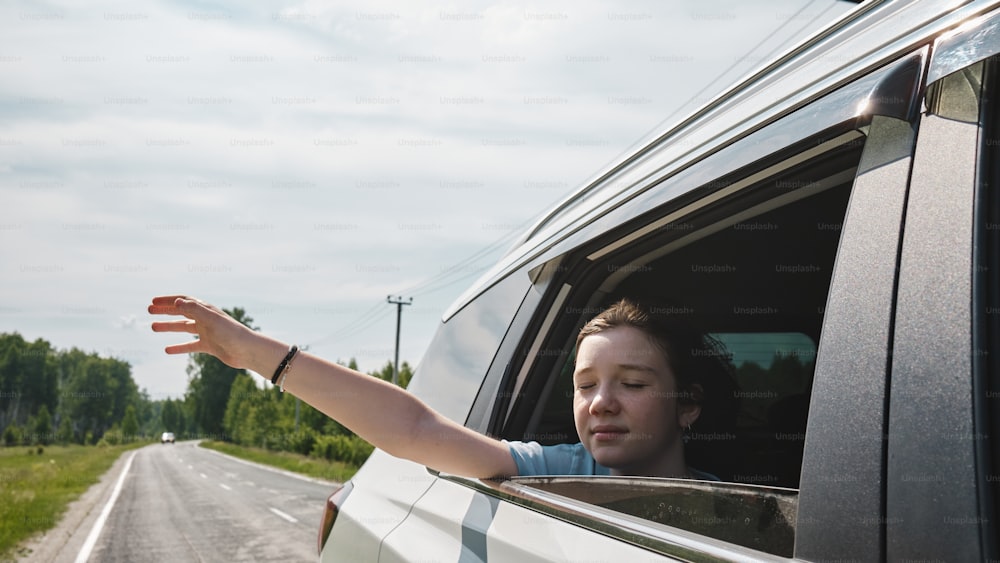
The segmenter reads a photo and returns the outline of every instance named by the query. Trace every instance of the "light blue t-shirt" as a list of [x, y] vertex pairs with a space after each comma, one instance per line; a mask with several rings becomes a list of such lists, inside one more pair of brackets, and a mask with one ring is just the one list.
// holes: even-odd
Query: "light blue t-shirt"
[[610, 470], [596, 462], [587, 449], [583, 447], [582, 443], [543, 446], [537, 442], [505, 441], [517, 466], [519, 476], [576, 475], [610, 475]]
[[[505, 441], [518, 469], [518, 476], [542, 476], [565, 475], [593, 476], [610, 475], [610, 469], [597, 463], [582, 443], [543, 446], [537, 442]], [[714, 481], [720, 481], [719, 478], [709, 473], [689, 468], [695, 479]]]

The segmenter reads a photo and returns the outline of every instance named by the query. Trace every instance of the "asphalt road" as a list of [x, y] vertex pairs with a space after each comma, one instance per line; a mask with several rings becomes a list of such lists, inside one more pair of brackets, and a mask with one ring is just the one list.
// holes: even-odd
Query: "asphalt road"
[[271, 470], [207, 450], [189, 442], [149, 446], [138, 450], [124, 479], [118, 497], [103, 526], [88, 560], [92, 562], [192, 561], [205, 562], [262, 561], [317, 561], [316, 536], [325, 500], [336, 486], [330, 483], [295, 477], [288, 473]]

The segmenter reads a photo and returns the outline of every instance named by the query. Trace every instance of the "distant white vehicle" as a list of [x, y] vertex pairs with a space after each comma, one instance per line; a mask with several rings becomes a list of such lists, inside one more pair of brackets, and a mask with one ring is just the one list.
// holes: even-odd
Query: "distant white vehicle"
[[172, 444], [175, 443], [175, 435], [171, 432], [164, 432], [161, 436], [161, 443], [166, 443], [168, 442]]

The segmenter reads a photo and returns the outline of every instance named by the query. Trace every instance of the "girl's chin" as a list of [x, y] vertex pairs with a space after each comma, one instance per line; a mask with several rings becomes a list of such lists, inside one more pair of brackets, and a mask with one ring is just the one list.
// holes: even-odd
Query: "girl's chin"
[[634, 461], [627, 451], [623, 451], [623, 448], [618, 445], [599, 443], [595, 447], [591, 449], [591, 454], [597, 463], [605, 467], [611, 468], [629, 465]]

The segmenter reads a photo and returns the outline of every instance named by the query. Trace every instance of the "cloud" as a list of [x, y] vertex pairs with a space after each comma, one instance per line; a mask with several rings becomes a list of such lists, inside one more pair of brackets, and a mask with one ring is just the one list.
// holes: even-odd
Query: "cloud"
[[128, 330], [137, 330], [137, 317], [134, 315], [125, 315], [118, 317], [117, 321], [114, 324], [115, 328], [119, 329]]

